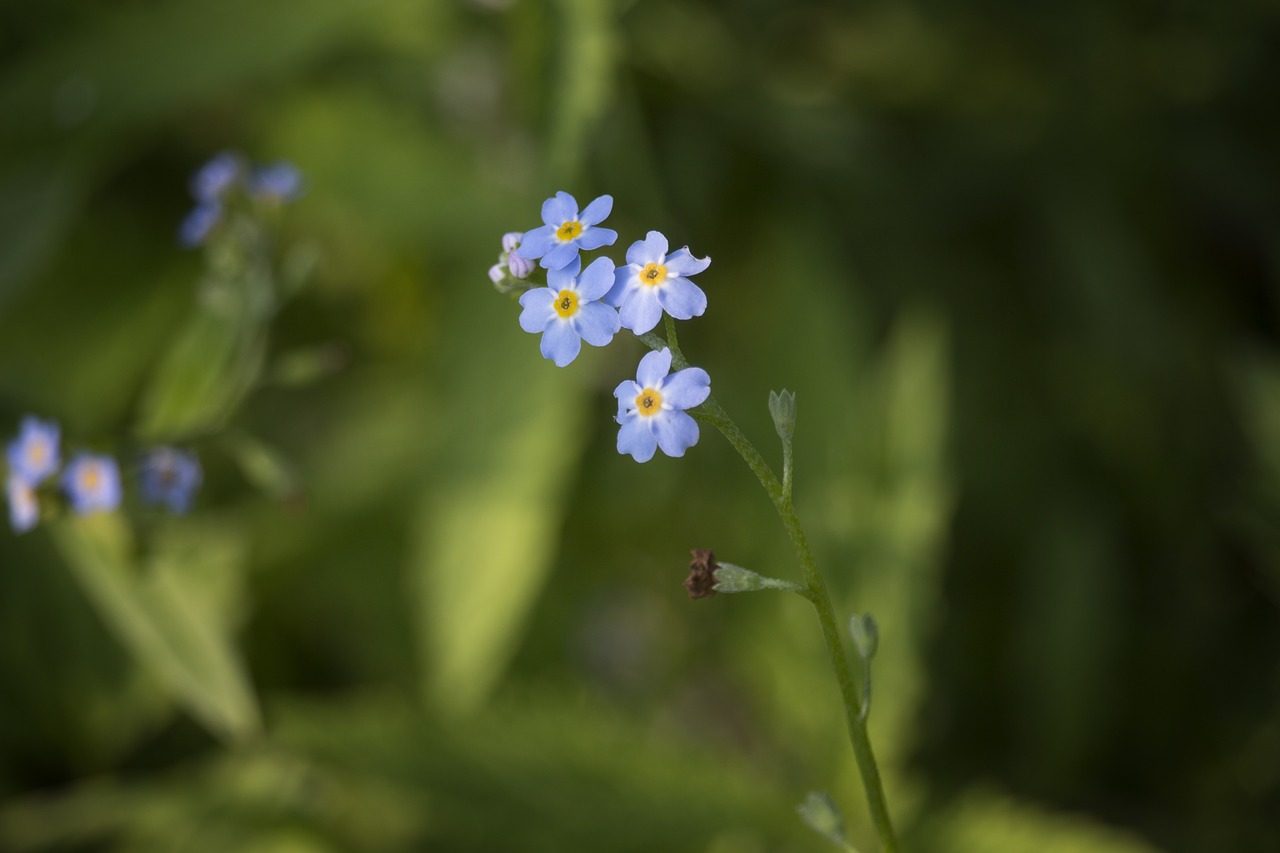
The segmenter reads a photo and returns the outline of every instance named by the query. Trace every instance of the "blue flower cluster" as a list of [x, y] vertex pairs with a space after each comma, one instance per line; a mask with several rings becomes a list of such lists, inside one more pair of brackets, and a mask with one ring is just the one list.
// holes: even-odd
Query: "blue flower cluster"
[[[655, 328], [665, 314], [684, 321], [704, 314], [708, 299], [690, 277], [708, 269], [710, 258], [697, 258], [685, 247], [670, 253], [667, 237], [654, 230], [628, 248], [622, 267], [602, 256], [584, 267], [579, 253], [613, 245], [618, 232], [600, 225], [612, 211], [612, 196], [601, 195], [581, 210], [574, 196], [559, 191], [542, 205], [543, 225], [521, 234], [505, 234], [500, 262], [489, 270], [490, 278], [500, 290], [529, 287], [520, 297], [520, 327], [527, 332], [542, 335], [540, 353], [560, 368], [575, 360], [583, 342], [605, 347], [622, 327], [642, 336]], [[672, 353], [666, 348], [646, 355], [639, 364], [636, 381], [626, 380], [613, 392], [618, 401], [618, 451], [644, 463], [659, 449], [676, 458], [699, 440], [698, 424], [684, 411], [707, 400], [711, 382], [706, 371], [692, 366], [670, 375]], [[534, 271], [533, 261], [546, 271], [546, 288], [523, 283]]]
[[[61, 432], [58, 423], [29, 416], [22, 421], [18, 435], [6, 447], [7, 476], [6, 487], [12, 528], [19, 533], [29, 530], [39, 522], [41, 508], [38, 491], [42, 485], [56, 481], [73, 512], [82, 515], [115, 510], [123, 500], [119, 466], [111, 455], [77, 451], [63, 467], [60, 446]], [[193, 453], [160, 446], [145, 453], [138, 468], [142, 497], [147, 504], [163, 505], [176, 514], [186, 512], [202, 480], [201, 467]]]
[[226, 208], [237, 191], [241, 191], [252, 202], [267, 205], [276, 205], [296, 201], [305, 192], [301, 174], [295, 166], [283, 161], [267, 165], [252, 166], [239, 155], [232, 152], [223, 152], [216, 155], [197, 170], [190, 180], [190, 190], [196, 204], [179, 226], [179, 240], [186, 247], [193, 248], [206, 242], [225, 217]]

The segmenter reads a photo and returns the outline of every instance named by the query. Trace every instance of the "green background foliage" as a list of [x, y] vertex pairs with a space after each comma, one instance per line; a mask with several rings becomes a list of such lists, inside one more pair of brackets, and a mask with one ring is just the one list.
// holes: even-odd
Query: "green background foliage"
[[[830, 790], [860, 850], [873, 844], [820, 636], [805, 602], [778, 592], [688, 601], [680, 585], [691, 547], [775, 577], [796, 576], [786, 537], [746, 466], [711, 432], [683, 459], [638, 464], [615, 453], [612, 390], [643, 354], [629, 335], [556, 370], [485, 279], [504, 231], [532, 228], [548, 194], [614, 195], [615, 258], [651, 228], [710, 257], [707, 315], [681, 326], [684, 352], [711, 374], [716, 396], [777, 466], [768, 391], [796, 391], [796, 505], [843, 612], [873, 612], [881, 629], [870, 730], [907, 851], [1263, 851], [1280, 849], [1280, 118], [1280, 13], [1274, 4], [823, 2], [819, 0], [435, 0], [137, 0], [112, 4], [54, 0], [0, 6], [0, 427], [10, 436], [26, 412], [59, 420], [67, 445], [117, 450], [196, 426], [207, 483], [190, 517], [128, 513], [0, 536], [0, 850], [816, 851], [830, 848], [794, 814], [808, 790]], [[197, 299], [203, 260], [175, 243], [190, 172], [223, 148], [300, 166], [309, 192], [280, 218], [287, 241], [315, 249], [313, 280], [262, 330], [213, 320]], [[306, 382], [317, 359], [343, 369]]]

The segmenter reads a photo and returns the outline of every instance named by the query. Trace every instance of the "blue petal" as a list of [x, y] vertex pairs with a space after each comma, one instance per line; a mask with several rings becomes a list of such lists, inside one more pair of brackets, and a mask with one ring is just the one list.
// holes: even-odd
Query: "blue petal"
[[682, 457], [686, 449], [697, 443], [699, 436], [699, 428], [693, 418], [683, 412], [663, 412], [653, 417], [653, 429], [656, 434], [657, 442], [665, 454], [672, 457]]
[[655, 328], [662, 316], [662, 309], [658, 301], [657, 295], [652, 287], [638, 287], [631, 291], [623, 298], [620, 308], [620, 317], [622, 325], [639, 335], [645, 334]]
[[668, 280], [658, 289], [657, 298], [663, 309], [674, 318], [684, 320], [703, 315], [707, 305], [707, 299], [704, 292], [689, 280], [681, 277]]
[[583, 250], [594, 250], [614, 243], [618, 237], [617, 232], [612, 229], [597, 227], [586, 227], [575, 241]]
[[619, 330], [620, 326], [618, 315], [615, 309], [600, 302], [592, 302], [580, 305], [578, 311], [571, 321], [576, 332], [592, 346], [606, 346]]
[[564, 367], [573, 361], [577, 356], [581, 347], [581, 339], [570, 323], [558, 320], [549, 324], [544, 333], [540, 347], [541, 353], [559, 367]]
[[617, 419], [620, 424], [629, 411], [635, 409], [635, 399], [643, 392], [643, 388], [631, 380], [624, 380], [618, 385], [613, 393], [618, 402], [618, 410]]
[[612, 261], [604, 256], [592, 262], [577, 278], [576, 290], [582, 298], [593, 301], [598, 300], [606, 294], [612, 288], [615, 278], [614, 273], [615, 269]]
[[656, 387], [669, 371], [672, 357], [669, 348], [664, 347], [661, 351], [651, 352], [645, 355], [640, 362], [637, 371], [637, 382], [642, 388]]
[[629, 454], [638, 462], [646, 462], [654, 456], [658, 442], [645, 420], [636, 414], [624, 419], [619, 430], [617, 442], [617, 448], [620, 454]]
[[575, 255], [573, 259], [562, 268], [549, 270], [547, 274], [548, 286], [554, 295], [564, 289], [577, 290], [576, 280], [581, 268], [580, 258]]
[[610, 195], [602, 195], [591, 202], [577, 219], [585, 226], [594, 225], [606, 219], [612, 208], [613, 200]]
[[520, 296], [519, 302], [524, 307], [519, 319], [520, 327], [525, 331], [531, 333], [538, 333], [546, 330], [548, 324], [555, 315], [554, 302], [557, 294], [553, 292], [548, 288], [538, 288], [526, 292]]
[[521, 243], [514, 253], [521, 257], [531, 260], [539, 259], [560, 243], [554, 237], [555, 229], [551, 226], [543, 226], [526, 232], [521, 236]]
[[689, 276], [699, 273], [707, 268], [711, 261], [709, 257], [699, 259], [694, 257], [689, 251], [687, 247], [683, 247], [670, 255], [666, 262], [669, 273], [685, 276]]
[[660, 389], [664, 403], [677, 410], [685, 410], [703, 403], [709, 395], [710, 378], [706, 371], [697, 367], [691, 367], [676, 372], [665, 379]]
[[542, 257], [540, 264], [543, 268], [550, 270], [558, 270], [565, 267], [578, 258], [579, 247], [573, 242], [558, 244]]
[[542, 207], [542, 217], [545, 224], [554, 230], [567, 221], [578, 220], [578, 205], [573, 196], [563, 191], [558, 191], [554, 197], [546, 200]]
[[637, 277], [637, 272], [628, 264], [615, 269], [613, 285], [603, 298], [603, 301], [616, 307], [620, 306], [632, 282]]

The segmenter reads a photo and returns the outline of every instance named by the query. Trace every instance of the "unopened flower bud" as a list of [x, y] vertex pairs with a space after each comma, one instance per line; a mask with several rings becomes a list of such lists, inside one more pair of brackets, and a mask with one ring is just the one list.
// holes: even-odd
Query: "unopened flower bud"
[[532, 273], [536, 266], [535, 261], [525, 258], [511, 250], [507, 257], [507, 267], [511, 276], [517, 279], [525, 279]]
[[523, 234], [520, 232], [508, 232], [502, 236], [502, 248], [504, 253], [510, 253], [519, 247]]
[[489, 268], [488, 274], [493, 284], [500, 285], [505, 277], [506, 273], [502, 264], [496, 264]]

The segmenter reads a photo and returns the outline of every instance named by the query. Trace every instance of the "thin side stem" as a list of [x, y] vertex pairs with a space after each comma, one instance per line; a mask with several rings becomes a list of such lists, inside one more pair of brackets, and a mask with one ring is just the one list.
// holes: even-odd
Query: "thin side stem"
[[[869, 810], [883, 853], [896, 853], [898, 847], [877, 765], [867, 731], [863, 703], [851, 669], [828, 590], [791, 502], [790, 489], [780, 482], [760, 453], [715, 399], [710, 396], [693, 414], [698, 420], [716, 427], [726, 438], [755, 474], [774, 505], [791, 540], [802, 569], [805, 584], [801, 594], [814, 605], [845, 707], [847, 729], [865, 791]], [[689, 366], [676, 347], [651, 332], [639, 337], [645, 344], [655, 351], [669, 345], [672, 350], [672, 368], [680, 369]], [[674, 338], [674, 325], [668, 317], [668, 333]]]

